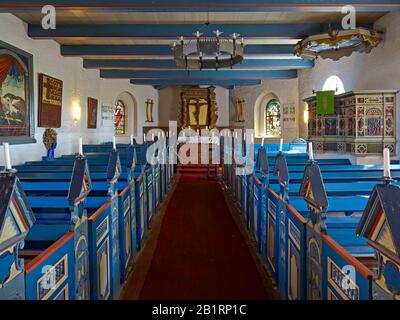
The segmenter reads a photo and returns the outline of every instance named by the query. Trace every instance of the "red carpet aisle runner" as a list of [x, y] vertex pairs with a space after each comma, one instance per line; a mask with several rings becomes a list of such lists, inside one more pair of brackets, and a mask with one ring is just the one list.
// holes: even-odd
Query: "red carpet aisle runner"
[[162, 225], [157, 245], [152, 262], [140, 295], [140, 299], [266, 299], [273, 297], [265, 290], [260, 276], [246, 244], [226, 205], [222, 191], [218, 182], [201, 178], [182, 176], [168, 206]]

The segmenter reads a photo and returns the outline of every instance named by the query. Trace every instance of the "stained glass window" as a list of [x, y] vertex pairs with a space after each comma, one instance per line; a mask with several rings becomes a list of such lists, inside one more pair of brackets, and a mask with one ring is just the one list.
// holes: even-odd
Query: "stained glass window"
[[266, 136], [271, 137], [280, 137], [281, 135], [281, 126], [280, 119], [281, 115], [280, 106], [279, 102], [274, 99], [269, 101], [266, 107], [266, 113], [265, 111], [266, 119]]
[[123, 135], [127, 133], [127, 125], [126, 108], [124, 103], [120, 100], [119, 99], [116, 103], [114, 113], [114, 118], [115, 134], [118, 135]]

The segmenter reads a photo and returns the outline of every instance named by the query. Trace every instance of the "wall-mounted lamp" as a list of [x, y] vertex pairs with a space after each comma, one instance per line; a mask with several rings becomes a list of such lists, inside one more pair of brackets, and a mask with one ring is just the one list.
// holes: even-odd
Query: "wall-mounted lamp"
[[78, 101], [74, 101], [72, 107], [73, 120], [75, 125], [80, 121], [81, 117], [81, 108]]
[[303, 115], [303, 119], [305, 124], [308, 124], [309, 118], [309, 113], [308, 104], [305, 104], [305, 107]]

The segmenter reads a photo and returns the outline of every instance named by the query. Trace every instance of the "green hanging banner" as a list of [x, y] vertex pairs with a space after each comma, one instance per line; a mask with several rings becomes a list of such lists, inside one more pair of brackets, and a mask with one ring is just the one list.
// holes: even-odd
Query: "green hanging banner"
[[316, 94], [316, 100], [317, 104], [316, 113], [319, 115], [330, 115], [334, 114], [334, 101], [335, 91], [318, 91]]

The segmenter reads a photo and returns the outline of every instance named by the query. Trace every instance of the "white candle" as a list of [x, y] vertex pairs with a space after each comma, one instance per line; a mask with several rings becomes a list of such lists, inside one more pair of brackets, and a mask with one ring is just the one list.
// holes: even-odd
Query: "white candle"
[[264, 145], [264, 137], [262, 137], [262, 141], [261, 144], [263, 148]]
[[308, 145], [309, 147], [309, 151], [308, 149], [309, 155], [309, 160], [312, 161], [314, 160], [313, 151], [312, 141], [311, 143], [310, 141]]
[[143, 133], [143, 142], [147, 141], [146, 140], [146, 135], [147, 134]]
[[280, 152], [283, 152], [283, 139], [280, 139]]
[[133, 144], [134, 140], [134, 136], [132, 134], [130, 137], [130, 144], [133, 145], [134, 143]]
[[9, 148], [9, 144], [5, 142], [4, 144], [3, 142], [4, 152], [4, 160], [5, 168], [6, 170], [10, 170], [12, 169], [11, 165], [11, 161]]
[[83, 140], [81, 136], [79, 139], [79, 155], [83, 156]]
[[385, 148], [383, 153], [384, 171], [384, 177], [388, 177], [389, 178], [391, 177], [390, 168], [390, 150], [387, 148]]
[[117, 149], [116, 146], [116, 138], [117, 137], [113, 136], [113, 149], [116, 150]]

